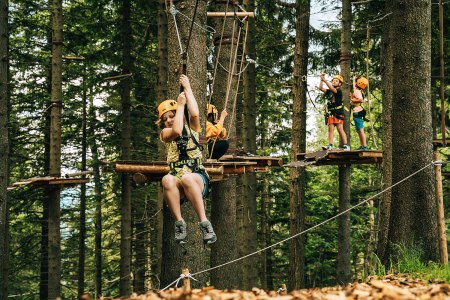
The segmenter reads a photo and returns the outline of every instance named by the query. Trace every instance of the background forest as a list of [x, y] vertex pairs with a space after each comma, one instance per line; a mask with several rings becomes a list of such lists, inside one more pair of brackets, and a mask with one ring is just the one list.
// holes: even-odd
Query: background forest
[[[270, 172], [247, 175], [214, 185], [212, 194], [206, 201], [209, 214], [214, 214], [215, 205], [229, 192], [235, 191], [233, 213], [221, 209], [224, 219], [215, 224], [234, 218], [234, 242], [223, 237], [218, 246], [174, 250], [163, 231], [172, 231], [171, 219], [163, 207], [158, 183], [137, 184], [128, 175], [115, 173], [107, 163], [119, 160], [155, 161], [163, 158], [156, 123], [156, 107], [163, 99], [176, 97], [178, 80], [171, 72], [180, 61], [169, 63], [171, 53], [180, 51], [170, 26], [172, 15], [166, 12], [166, 1], [102, 0], [62, 1], [62, 59], [61, 176], [90, 169], [90, 183], [60, 190], [60, 266], [55, 270], [49, 259], [49, 240], [54, 231], [48, 216], [52, 213], [50, 188], [21, 187], [9, 191], [0, 197], [1, 277], [3, 287], [0, 299], [51, 299], [53, 278], [60, 278], [62, 299], [75, 299], [85, 291], [95, 295], [116, 296], [162, 288], [177, 278], [181, 266], [170, 255], [189, 261], [190, 255], [204, 262], [193, 267], [192, 272], [256, 251], [329, 219], [340, 212], [343, 187], [338, 183], [344, 172], [335, 166], [308, 167], [297, 174], [290, 167], [272, 168]], [[324, 101], [316, 89], [320, 73], [332, 75], [343, 71], [342, 39], [345, 10], [350, 8], [350, 58], [345, 68], [369, 78], [371, 115], [366, 123], [366, 132], [370, 148], [402, 154], [412, 160], [411, 169], [404, 169], [407, 175], [423, 166], [415, 157], [426, 152], [425, 161], [430, 161], [431, 139], [441, 137], [439, 87], [439, 22], [437, 1], [321, 1], [243, 0], [227, 9], [256, 11], [255, 19], [250, 19], [246, 56], [248, 64], [239, 87], [234, 130], [231, 137], [236, 147], [252, 154], [282, 157], [285, 164], [293, 161], [292, 152], [316, 151], [327, 142], [323, 114]], [[0, 133], [2, 158], [8, 153], [6, 168], [0, 168], [1, 176], [10, 185], [28, 178], [51, 175], [50, 148], [50, 115], [56, 104], [52, 97], [55, 39], [55, 1], [1, 0], [0, 10], [7, 12], [7, 27], [2, 15], [0, 36], [8, 38], [8, 53], [0, 52], [3, 67], [7, 63], [7, 72], [2, 68], [0, 120], [6, 120], [7, 135]], [[219, 288], [249, 289], [254, 286], [275, 290], [284, 282], [291, 288], [329, 286], [362, 278], [374, 272], [377, 266], [390, 260], [379, 250], [384, 198], [379, 196], [348, 213], [348, 259], [343, 268], [338, 258], [343, 251], [339, 243], [344, 233], [337, 218], [295, 239], [301, 246], [286, 242], [231, 265], [224, 271], [204, 275], [199, 284], [212, 284]], [[430, 59], [424, 63], [432, 68], [426, 72], [414, 67], [394, 68], [393, 77], [382, 77], [388, 74], [386, 45], [408, 41], [397, 31], [388, 29], [402, 24], [393, 18], [399, 10], [409, 11], [411, 5], [420, 12], [428, 10], [430, 49], [404, 47]], [[390, 180], [383, 165], [353, 165], [348, 168], [348, 207], [377, 194], [392, 183], [403, 179], [393, 163]], [[200, 74], [206, 96], [207, 77], [212, 77], [217, 48], [212, 46], [220, 31], [220, 21], [206, 20], [206, 11], [224, 11], [228, 1], [202, 1], [194, 34], [206, 36], [208, 49], [194, 41], [189, 51], [206, 51], [205, 72]], [[394, 78], [401, 68], [428, 87], [430, 106], [407, 102], [411, 98], [392, 99], [392, 109], [386, 109], [384, 80], [392, 83], [391, 91], [401, 90], [401, 78]], [[405, 113], [417, 109], [433, 118], [433, 135], [426, 132], [430, 147], [423, 151], [420, 146], [402, 147], [395, 131], [396, 121], [410, 132], [405, 139], [415, 134], [420, 138], [421, 126], [403, 121], [403, 104]], [[183, 31], [190, 28], [194, 0], [173, 1], [185, 15], [177, 14]], [[444, 49], [450, 49], [450, 2], [444, 1]], [[448, 181], [443, 179], [445, 212], [450, 209]], [[424, 251], [424, 261], [438, 258], [416, 243], [417, 251]], [[386, 125], [391, 119], [393, 128], [390, 143], [386, 143]], [[415, 192], [402, 195], [410, 201], [428, 196]], [[296, 217], [292, 197], [301, 195], [298, 205], [301, 213]], [[359, 147], [357, 135], [351, 126], [351, 147]], [[301, 128], [296, 127], [295, 112], [303, 113]], [[444, 54], [445, 70], [450, 68], [448, 51]], [[300, 49], [307, 49], [298, 70]], [[421, 85], [408, 85], [411, 90], [417, 87], [419, 100]], [[448, 150], [441, 148], [441, 155], [445, 161]], [[298, 195], [295, 189], [295, 180], [302, 187]], [[199, 75], [188, 66], [188, 76]], [[334, 20], [321, 20], [321, 15], [332, 16]], [[303, 140], [293, 142], [299, 135], [302, 130]], [[400, 55], [393, 53], [394, 66]], [[449, 86], [445, 84], [445, 95], [448, 99]], [[311, 18], [322, 22], [313, 24]], [[428, 216], [424, 209], [424, 223]], [[422, 181], [425, 190], [428, 181]]]

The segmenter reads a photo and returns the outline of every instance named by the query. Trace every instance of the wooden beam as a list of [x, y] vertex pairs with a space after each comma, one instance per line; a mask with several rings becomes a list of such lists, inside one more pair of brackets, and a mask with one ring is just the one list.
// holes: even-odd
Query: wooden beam
[[[255, 15], [254, 12], [226, 12], [226, 17], [233, 17], [236, 15], [238, 17], [247, 17], [254, 18]], [[207, 12], [207, 17], [212, 18], [214, 18], [225, 17], [225, 12]]]

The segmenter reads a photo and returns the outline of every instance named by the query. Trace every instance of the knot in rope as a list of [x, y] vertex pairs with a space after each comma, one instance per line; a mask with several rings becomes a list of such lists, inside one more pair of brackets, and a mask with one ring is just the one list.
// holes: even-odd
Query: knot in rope
[[173, 285], [175, 285], [175, 288], [178, 288], [178, 284], [180, 280], [187, 278], [194, 279], [192, 280], [199, 281], [193, 277], [192, 276], [190, 273], [186, 274], [182, 273], [177, 279], [161, 290], [162, 291], [166, 290], [168, 288]]
[[436, 160], [438, 161], [433, 161], [433, 165], [438, 166], [442, 166], [443, 162], [442, 160]]
[[246, 57], [246, 61], [249, 63], [256, 64], [256, 60], [252, 59], [247, 55]]
[[171, 5], [170, 9], [169, 10], [169, 11], [174, 17], [178, 12], [176, 8], [175, 5]]

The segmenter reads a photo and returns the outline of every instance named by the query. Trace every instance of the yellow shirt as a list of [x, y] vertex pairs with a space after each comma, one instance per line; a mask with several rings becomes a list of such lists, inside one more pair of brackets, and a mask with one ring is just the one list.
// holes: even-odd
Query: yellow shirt
[[206, 137], [208, 140], [208, 141], [212, 138], [217, 138], [224, 139], [226, 136], [227, 132], [226, 130], [221, 123], [214, 124], [208, 121], [206, 123]]

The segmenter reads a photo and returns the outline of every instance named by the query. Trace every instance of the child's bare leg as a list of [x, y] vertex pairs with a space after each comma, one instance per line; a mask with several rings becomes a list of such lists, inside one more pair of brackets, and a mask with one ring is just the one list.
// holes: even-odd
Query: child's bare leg
[[343, 144], [346, 145], [347, 143], [347, 137], [345, 132], [343, 128], [343, 124], [337, 124], [337, 129]]
[[357, 131], [359, 137], [360, 143], [363, 146], [367, 146], [366, 138], [365, 133], [363, 128], [359, 129]]
[[205, 210], [202, 193], [203, 192], [204, 184], [203, 180], [199, 174], [194, 173], [184, 174], [181, 180], [181, 183], [183, 187], [186, 197], [191, 203], [200, 221], [206, 221], [207, 219], [205, 212]]
[[178, 178], [170, 174], [166, 174], [163, 178], [161, 182], [163, 187], [163, 193], [165, 201], [167, 204], [176, 221], [182, 220], [180, 202], [180, 196], [183, 196], [182, 192], [183, 186], [182, 188], [181, 182]]
[[334, 131], [335, 125], [333, 124], [328, 124], [328, 142], [331, 146], [333, 144], [334, 136]]

